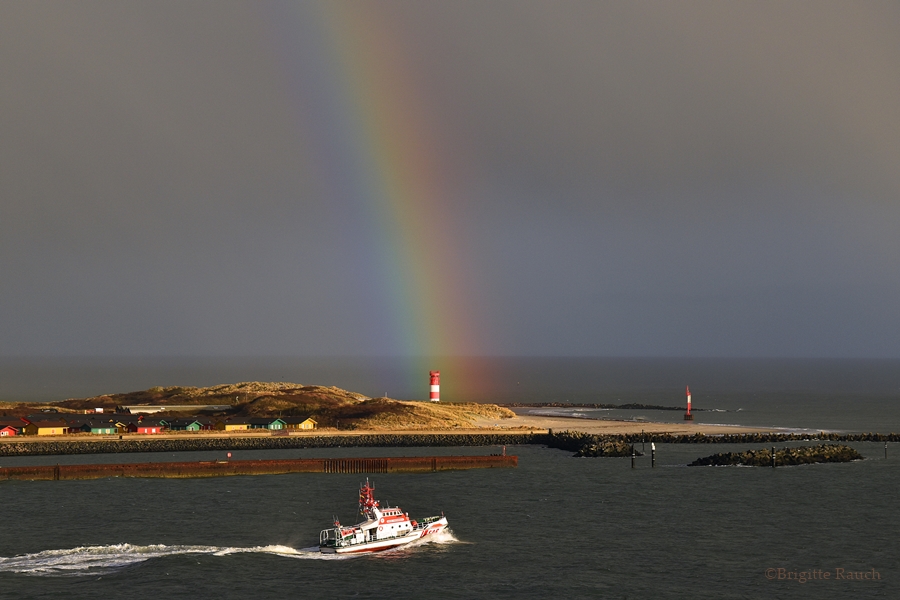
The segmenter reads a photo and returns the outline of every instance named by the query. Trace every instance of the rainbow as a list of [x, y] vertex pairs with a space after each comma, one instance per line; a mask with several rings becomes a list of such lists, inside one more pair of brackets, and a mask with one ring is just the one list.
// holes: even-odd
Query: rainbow
[[269, 16], [279, 34], [279, 59], [297, 110], [298, 126], [314, 165], [316, 183], [350, 228], [348, 239], [359, 245], [357, 256], [371, 262], [359, 272], [365, 272], [364, 290], [377, 290], [366, 299], [382, 308], [373, 312], [388, 322], [381, 327], [384, 350], [380, 354], [405, 357], [408, 361], [408, 376], [427, 397], [428, 369], [452, 370], [452, 364], [434, 364], [434, 358], [479, 353], [473, 322], [465, 255], [453, 238], [455, 224], [446, 186], [448, 157], [442, 155], [436, 121], [428, 110], [428, 103], [418, 88], [399, 36], [372, 6], [361, 3], [283, 3]]

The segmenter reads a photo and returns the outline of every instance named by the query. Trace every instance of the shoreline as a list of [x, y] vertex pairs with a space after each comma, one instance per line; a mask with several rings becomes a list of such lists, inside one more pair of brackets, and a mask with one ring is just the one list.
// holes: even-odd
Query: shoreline
[[0, 438], [0, 456], [4, 445], [61, 442], [91, 443], [166, 440], [184, 441], [196, 440], [302, 439], [306, 438], [355, 437], [385, 435], [426, 435], [430, 436], [459, 435], [545, 435], [550, 432], [567, 430], [582, 433], [616, 436], [624, 436], [643, 433], [650, 435], [710, 435], [790, 432], [786, 429], [715, 424], [703, 424], [689, 421], [682, 423], [612, 419], [602, 419], [561, 415], [547, 415], [517, 414], [514, 418], [492, 419], [478, 416], [470, 427], [435, 428], [349, 429], [327, 428], [297, 431], [256, 429], [227, 432], [217, 431], [169, 432], [153, 434], [142, 434], [134, 433], [97, 435], [84, 433], [40, 436], [14, 436]]
[[493, 430], [508, 430], [514, 427], [546, 431], [552, 430], [556, 431], [569, 430], [584, 433], [615, 436], [641, 434], [654, 435], [666, 434], [673, 435], [693, 435], [697, 434], [710, 435], [788, 432], [782, 429], [771, 427], [753, 427], [737, 425], [705, 424], [692, 421], [675, 422], [647, 421], [612, 419], [563, 415], [541, 415], [514, 411], [517, 415], [511, 419], [496, 419], [478, 418], [473, 422], [479, 428]]
[[853, 434], [702, 424], [690, 421], [681, 423], [603, 420], [581, 417], [526, 415], [519, 414], [511, 418], [500, 419], [476, 418], [472, 427], [444, 429], [347, 430], [325, 429], [293, 432], [262, 430], [235, 432], [208, 431], [153, 434], [29, 436], [0, 438], [0, 457], [153, 452], [253, 450], [354, 447], [428, 447], [530, 445], [558, 446], [562, 439], [570, 437], [597, 437], [631, 444], [639, 442], [676, 443], [773, 443], [804, 440], [900, 442], [900, 434], [865, 433]]

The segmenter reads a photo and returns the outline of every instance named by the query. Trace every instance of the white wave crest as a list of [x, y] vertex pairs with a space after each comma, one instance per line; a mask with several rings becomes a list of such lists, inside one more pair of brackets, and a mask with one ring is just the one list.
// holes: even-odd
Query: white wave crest
[[422, 546], [429, 544], [445, 544], [458, 543], [459, 541], [453, 534], [451, 530], [444, 528], [436, 533], [420, 538], [402, 546], [396, 548], [392, 551], [397, 552]]

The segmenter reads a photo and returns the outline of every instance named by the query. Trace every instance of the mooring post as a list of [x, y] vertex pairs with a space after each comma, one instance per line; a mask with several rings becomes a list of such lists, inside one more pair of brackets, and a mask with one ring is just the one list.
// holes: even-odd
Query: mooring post
[[642, 430], [642, 452], [646, 451], [645, 450], [645, 434], [643, 428]]
[[655, 443], [651, 441], [651, 467], [655, 469], [656, 456]]
[[633, 444], [632, 447], [631, 464], [631, 468], [634, 469], [635, 467], [635, 450]]
[[773, 445], [772, 450], [772, 467], [775, 468], [776, 466], [776, 459], [775, 452], [775, 448]]
[[884, 447], [884, 454], [886, 460], [887, 458], [887, 450], [888, 446], [887, 442], [885, 442]]

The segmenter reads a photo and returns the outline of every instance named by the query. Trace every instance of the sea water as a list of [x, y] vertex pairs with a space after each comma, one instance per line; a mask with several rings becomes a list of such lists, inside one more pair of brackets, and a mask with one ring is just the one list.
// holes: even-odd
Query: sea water
[[[853, 443], [867, 459], [856, 463], [774, 468], [688, 468], [686, 463], [710, 453], [762, 447], [751, 445], [657, 445], [657, 468], [651, 468], [649, 457], [617, 459], [577, 459], [562, 451], [535, 446], [508, 447], [519, 458], [519, 468], [419, 474], [383, 474], [372, 476], [379, 498], [416, 516], [447, 515], [453, 533], [428, 543], [370, 556], [322, 559], [314, 550], [319, 530], [329, 526], [335, 515], [345, 523], [353, 521], [360, 475], [308, 474], [200, 479], [118, 479], [0, 483], [0, 597], [196, 597], [477, 598], [891, 598], [900, 597], [900, 552], [896, 496], [900, 479], [900, 444], [889, 444], [887, 460], [882, 444]], [[735, 369], [731, 387], [720, 364], [707, 367], [707, 386], [698, 367], [691, 382], [695, 405], [724, 411], [697, 414], [736, 424], [750, 414], [770, 425], [815, 429], [885, 431], [898, 422], [894, 364], [861, 365], [867, 376], [857, 385], [834, 390], [817, 386], [816, 371], [834, 380], [834, 364], [785, 378], [785, 370], [746, 378], [747, 366]], [[610, 365], [549, 361], [540, 380], [540, 361], [529, 359], [516, 375], [549, 390], [543, 397], [535, 389], [528, 400], [604, 402], [615, 396], [624, 402], [679, 403], [683, 390], [671, 362], [671, 380], [648, 371], [643, 387], [639, 377], [621, 376], [605, 389], [594, 375]], [[349, 456], [497, 452], [499, 448], [349, 448], [243, 452], [234, 458]], [[98, 461], [205, 460], [216, 453], [161, 453], [0, 459], [0, 466]], [[568, 376], [580, 373], [585, 389], [579, 392]], [[634, 374], [653, 366], [651, 361], [632, 366]], [[854, 363], [841, 365], [853, 380]], [[666, 411], [638, 412], [654, 419]], [[560, 376], [557, 392], [547, 381]], [[190, 386], [190, 377], [173, 383]]]

